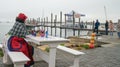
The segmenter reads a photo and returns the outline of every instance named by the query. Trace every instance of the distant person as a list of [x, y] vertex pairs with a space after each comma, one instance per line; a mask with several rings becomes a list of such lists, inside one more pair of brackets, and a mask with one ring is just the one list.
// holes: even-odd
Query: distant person
[[98, 35], [98, 31], [100, 24], [100, 22], [98, 20], [98, 18], [95, 23], [94, 33], [95, 31]]
[[81, 30], [82, 29], [84, 28], [84, 24], [83, 21], [81, 21], [80, 26]]
[[105, 34], [108, 35], [108, 31], [109, 25], [108, 20], [106, 20], [105, 27]]
[[33, 52], [33, 47], [29, 45], [28, 44], [25, 40], [26, 39], [24, 39], [27, 34], [27, 29], [26, 28], [25, 21], [27, 18], [27, 16], [25, 14], [21, 13], [16, 17], [15, 23], [12, 28], [8, 33], [7, 36], [8, 36], [6, 41], [7, 43], [8, 51], [11, 51], [22, 52], [31, 60], [29, 61], [25, 64], [25, 67], [29, 67], [34, 64], [33, 57], [32, 58]]
[[87, 28], [87, 20], [84, 25], [85, 28]]
[[113, 22], [112, 21], [111, 19], [109, 22], [109, 23], [110, 35], [113, 36], [114, 26]]
[[117, 33], [118, 35], [119, 40], [120, 38], [120, 19], [119, 19], [116, 27]]

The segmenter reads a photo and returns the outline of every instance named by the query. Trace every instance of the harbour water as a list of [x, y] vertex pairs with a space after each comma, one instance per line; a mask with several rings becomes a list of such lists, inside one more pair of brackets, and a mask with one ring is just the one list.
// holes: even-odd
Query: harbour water
[[12, 27], [14, 23], [9, 23], [4, 22], [0, 23], [0, 43], [1, 43], [5, 35]]

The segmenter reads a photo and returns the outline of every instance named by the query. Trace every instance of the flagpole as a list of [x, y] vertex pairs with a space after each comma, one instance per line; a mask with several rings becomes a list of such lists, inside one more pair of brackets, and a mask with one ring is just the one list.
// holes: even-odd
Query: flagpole
[[104, 6], [105, 16], [107, 21], [107, 16], [106, 7]]

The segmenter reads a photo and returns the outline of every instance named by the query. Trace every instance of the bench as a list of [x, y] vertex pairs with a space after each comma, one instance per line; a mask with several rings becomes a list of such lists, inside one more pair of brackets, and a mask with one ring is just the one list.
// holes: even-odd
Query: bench
[[14, 65], [14, 67], [24, 67], [24, 64], [28, 61], [30, 61], [30, 59], [21, 52], [8, 52], [8, 54], [10, 58]]
[[[12, 62], [14, 65], [14, 67], [24, 67], [24, 64], [28, 61], [30, 61], [30, 59], [21, 52], [11, 52], [13, 51], [6, 52], [5, 49], [1, 43], [0, 46], [0, 47], [4, 52], [3, 51], [4, 55], [5, 56], [10, 58], [5, 60], [11, 61], [12, 61]], [[4, 54], [7, 53], [7, 55]]]
[[60, 45], [56, 48], [58, 49], [65, 52], [70, 54], [74, 56], [74, 58], [73, 65], [69, 67], [79, 67], [79, 56], [85, 54], [85, 53], [79, 51], [69, 48], [68, 48], [64, 46], [60, 46]]
[[[74, 57], [69, 59], [73, 59], [73, 65], [69, 67], [80, 67], [79, 64], [79, 57], [84, 54], [86, 53], [82, 52], [66, 47], [64, 46], [59, 46], [61, 45], [57, 46], [57, 48], [60, 52], [65, 53], [66, 53], [71, 56]], [[36, 47], [34, 55], [35, 61], [40, 61], [41, 59], [41, 57], [44, 57], [45, 59], [44, 60], [48, 59], [47, 57], [46, 59], [45, 57], [49, 55], [49, 54], [45, 52], [44, 54], [44, 51], [39, 48], [37, 49]], [[42, 55], [43, 55], [43, 56], [39, 56]], [[55, 58], [58, 59], [60, 58]], [[58, 53], [59, 53], [59, 52], [58, 51]]]

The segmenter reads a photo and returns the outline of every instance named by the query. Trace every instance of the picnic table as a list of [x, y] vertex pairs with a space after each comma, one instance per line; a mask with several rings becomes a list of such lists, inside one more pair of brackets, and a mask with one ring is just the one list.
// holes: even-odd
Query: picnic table
[[49, 47], [50, 48], [49, 55], [46, 55], [45, 52], [41, 51], [38, 52], [41, 54], [39, 54], [42, 59], [48, 63], [49, 67], [55, 67], [56, 57], [56, 51], [57, 47], [59, 44], [69, 42], [69, 39], [62, 38], [58, 37], [48, 36], [48, 38], [44, 37], [35, 36], [29, 35], [25, 37], [27, 37], [26, 41], [27, 40], [28, 40], [32, 42], [36, 43], [37, 46], [43, 45], [47, 44]]

